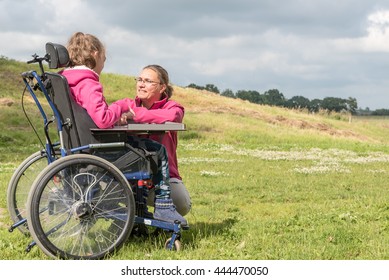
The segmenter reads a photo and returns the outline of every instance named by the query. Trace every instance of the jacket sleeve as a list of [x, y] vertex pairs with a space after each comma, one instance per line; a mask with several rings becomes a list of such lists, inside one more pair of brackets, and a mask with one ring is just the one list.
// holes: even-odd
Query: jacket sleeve
[[140, 123], [154, 123], [177, 122], [182, 122], [184, 115], [184, 108], [179, 104], [173, 101], [168, 101], [163, 108], [149, 110], [143, 107], [133, 107], [135, 103], [132, 103], [132, 108], [135, 113], [134, 121]]
[[81, 89], [89, 92], [79, 95], [83, 97], [83, 100], [80, 100], [90, 116], [95, 123], [99, 128], [109, 128], [113, 126], [117, 123], [120, 118], [121, 114], [128, 111], [128, 103], [126, 99], [120, 100], [108, 105], [103, 95], [103, 89], [100, 83], [95, 83], [93, 84], [85, 85], [84, 89]]

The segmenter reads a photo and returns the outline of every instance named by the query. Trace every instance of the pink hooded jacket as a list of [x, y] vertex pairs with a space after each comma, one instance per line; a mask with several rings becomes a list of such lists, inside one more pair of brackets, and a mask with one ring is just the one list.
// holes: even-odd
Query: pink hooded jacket
[[130, 98], [125, 98], [112, 103], [113, 104], [108, 105], [103, 94], [103, 88], [99, 80], [99, 75], [89, 68], [83, 66], [66, 69], [60, 72], [67, 80], [72, 94], [77, 103], [81, 105], [88, 113], [94, 122], [98, 127], [103, 129], [108, 128], [112, 128], [119, 120], [122, 114], [129, 111], [129, 106], [131, 102]]
[[[163, 99], [154, 103], [150, 109], [141, 106], [142, 104], [141, 100], [136, 97], [135, 100], [130, 100], [130, 106], [133, 110], [135, 114], [134, 121], [138, 123], [153, 123], [176, 122], [182, 122], [184, 115], [184, 107], [172, 100], [170, 100], [166, 97]], [[170, 177], [181, 179], [178, 169], [178, 164], [176, 151], [178, 142], [177, 133], [176, 131], [169, 131], [164, 134], [150, 135], [148, 137], [164, 145], [166, 148], [168, 155]]]

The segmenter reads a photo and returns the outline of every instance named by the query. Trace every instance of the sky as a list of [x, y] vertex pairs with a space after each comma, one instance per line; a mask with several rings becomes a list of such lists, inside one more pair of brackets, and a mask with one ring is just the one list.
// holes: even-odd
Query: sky
[[95, 35], [103, 42], [107, 50], [104, 72], [137, 76], [143, 67], [149, 64], [159, 64], [168, 70], [172, 85], [186, 86], [192, 83], [201, 86], [208, 84], [216, 85], [220, 92], [229, 89], [235, 92], [239, 90], [255, 90], [262, 94], [269, 89], [277, 89], [288, 99], [294, 96], [303, 96], [309, 99], [322, 99], [326, 97], [356, 98], [360, 108], [374, 110], [384, 108], [389, 109], [389, 0], [339, 0], [335, 1], [321, 0], [180, 0], [84, 0], [0, 0], [0, 55], [22, 61], [28, 61], [34, 53], [44, 55], [46, 42], [52, 42], [66, 45], [70, 36], [78, 31]]

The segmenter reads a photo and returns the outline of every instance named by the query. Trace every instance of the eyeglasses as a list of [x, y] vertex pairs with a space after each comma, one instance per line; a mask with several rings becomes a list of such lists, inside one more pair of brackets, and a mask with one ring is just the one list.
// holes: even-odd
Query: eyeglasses
[[136, 79], [135, 77], [135, 81], [138, 83], [143, 83], [148, 86], [152, 84], [160, 84], [160, 82], [156, 82], [148, 79], [142, 79], [141, 77], [137, 77]]

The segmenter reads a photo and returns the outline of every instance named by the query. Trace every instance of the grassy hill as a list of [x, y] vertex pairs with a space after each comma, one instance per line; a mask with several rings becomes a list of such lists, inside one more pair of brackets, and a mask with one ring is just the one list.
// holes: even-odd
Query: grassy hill
[[[173, 98], [185, 107], [185, 121], [188, 131], [180, 133], [179, 160], [181, 174], [192, 196], [193, 209], [187, 218], [192, 228], [183, 234], [184, 251], [176, 253], [166, 252], [161, 245], [164, 241], [159, 239], [142, 242], [130, 242], [113, 258], [122, 259], [389, 259], [389, 209], [387, 201], [389, 190], [386, 184], [389, 172], [389, 120], [381, 118], [357, 118], [346, 115], [321, 113], [314, 115], [302, 111], [252, 104], [245, 101], [223, 97], [213, 93], [175, 86]], [[3, 58], [0, 61], [0, 184], [0, 259], [35, 259], [46, 258], [36, 249], [29, 254], [24, 253], [24, 246], [29, 240], [17, 232], [10, 234], [5, 230], [10, 221], [6, 211], [6, 188], [13, 171], [23, 159], [39, 148], [39, 144], [27, 122], [22, 110], [21, 101], [23, 86], [19, 74], [30, 69], [31, 65]], [[133, 77], [104, 72], [101, 77], [108, 103], [123, 97], [135, 97], [135, 83]], [[41, 120], [35, 106], [26, 93], [24, 100], [25, 109], [32, 121], [39, 126]]]
[[[366, 146], [370, 149], [385, 150], [389, 139], [388, 121], [384, 118], [375, 118], [353, 117], [348, 115], [320, 113], [315, 115], [302, 111], [254, 104], [238, 99], [227, 98], [210, 92], [175, 86], [174, 98], [184, 106], [186, 111], [185, 121], [189, 127], [189, 131], [182, 134], [183, 139], [200, 137], [204, 140], [210, 137], [236, 144], [251, 145], [255, 147], [269, 144], [288, 149], [297, 145], [307, 147], [344, 147], [358, 143], [358, 150]], [[15, 128], [30, 129], [21, 110], [21, 100], [24, 86], [19, 74], [30, 69], [37, 69], [36, 65], [30, 65], [10, 59], [0, 58], [0, 104], [2, 108], [1, 119], [1, 145], [9, 146], [8, 141], [18, 141], [9, 137], [16, 133]], [[124, 97], [135, 97], [135, 84], [133, 77], [108, 73], [103, 73], [101, 77], [107, 100], [111, 102]], [[30, 108], [32, 101], [27, 91], [25, 97], [25, 104], [29, 109], [28, 113], [35, 117], [35, 104]], [[40, 118], [37, 113], [39, 123]]]

